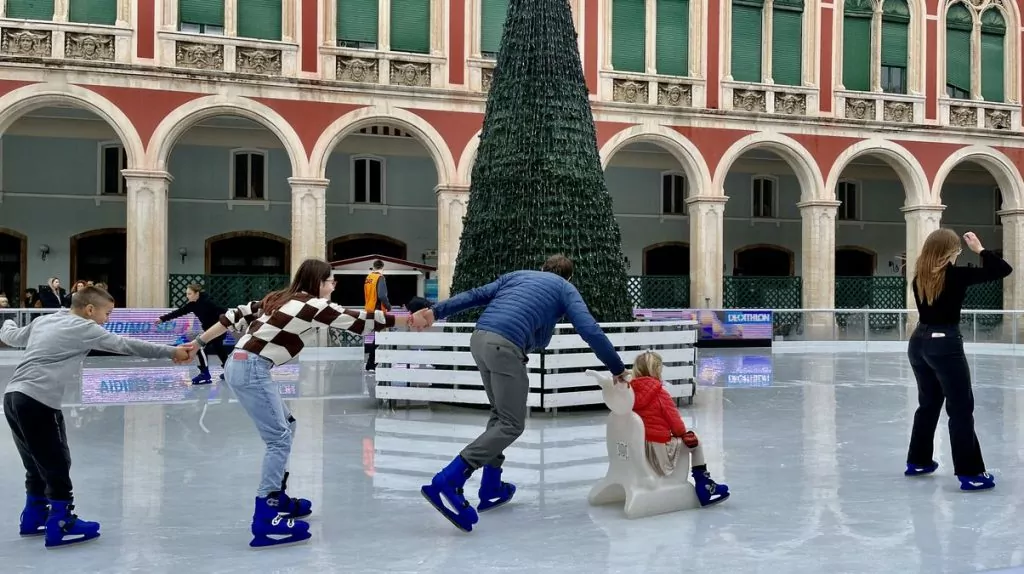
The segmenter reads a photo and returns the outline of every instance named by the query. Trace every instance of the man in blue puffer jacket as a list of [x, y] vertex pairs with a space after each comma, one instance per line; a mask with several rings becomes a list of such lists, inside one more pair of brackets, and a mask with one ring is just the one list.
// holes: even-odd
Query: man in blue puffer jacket
[[[531, 352], [544, 349], [550, 342], [556, 322], [566, 315], [580, 336], [587, 342], [617, 380], [624, 381], [625, 369], [620, 357], [591, 314], [576, 287], [569, 282], [573, 271], [573, 262], [563, 255], [554, 255], [546, 261], [541, 271], [519, 271], [506, 274], [489, 284], [463, 293], [416, 313], [409, 324], [415, 328], [429, 327], [435, 319], [444, 318], [469, 309], [486, 306], [471, 338], [471, 353], [478, 367], [491, 408], [487, 429], [429, 483], [421, 488], [422, 495], [459, 529], [469, 532], [479, 517], [463, 496], [463, 486], [474, 470], [484, 466], [478, 511], [484, 511], [507, 503], [514, 495], [515, 485], [501, 481], [501, 466], [504, 460], [503, 451], [523, 433], [526, 418], [529, 387], [527, 355]], [[445, 497], [456, 512], [447, 509], [441, 496]]]

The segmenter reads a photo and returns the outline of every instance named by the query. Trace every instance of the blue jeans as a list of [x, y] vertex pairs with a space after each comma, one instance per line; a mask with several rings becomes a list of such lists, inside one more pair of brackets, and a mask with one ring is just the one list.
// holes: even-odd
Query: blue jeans
[[243, 407], [250, 416], [267, 447], [262, 465], [262, 477], [257, 493], [257, 497], [265, 497], [274, 492], [280, 491], [287, 466], [295, 430], [295, 420], [281, 398], [279, 386], [271, 380], [272, 363], [267, 359], [246, 351], [236, 350], [231, 354], [225, 367], [225, 379]]

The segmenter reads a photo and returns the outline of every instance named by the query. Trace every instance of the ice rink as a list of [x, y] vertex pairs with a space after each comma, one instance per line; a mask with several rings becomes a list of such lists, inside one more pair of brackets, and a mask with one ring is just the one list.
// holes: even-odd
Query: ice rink
[[[82, 379], [68, 385], [65, 402], [78, 514], [102, 522], [102, 537], [84, 545], [46, 551], [40, 538], [19, 538], [16, 526], [23, 502], [23, 472], [6, 424], [0, 430], [0, 559], [1, 572], [294, 573], [450, 573], [473, 572], [642, 573], [905, 573], [1024, 572], [1024, 480], [1020, 462], [1024, 447], [1024, 388], [1018, 375], [1024, 358], [972, 354], [978, 432], [989, 469], [998, 477], [996, 490], [962, 494], [952, 473], [944, 417], [937, 433], [938, 473], [910, 480], [902, 475], [916, 393], [912, 374], [902, 353], [772, 354], [768, 351], [700, 351], [697, 368], [700, 387], [693, 405], [681, 407], [686, 422], [700, 434], [714, 479], [728, 484], [733, 496], [720, 506], [629, 521], [618, 506], [590, 508], [585, 495], [606, 470], [605, 411], [532, 415], [522, 439], [507, 453], [505, 478], [520, 488], [512, 504], [485, 514], [470, 535], [456, 530], [419, 496], [418, 489], [482, 429], [487, 415], [480, 409], [378, 407], [358, 361], [307, 362], [278, 369], [276, 375], [298, 421], [288, 492], [314, 500], [313, 540], [301, 545], [252, 551], [248, 529], [263, 447], [250, 420], [224, 386], [190, 387], [191, 370], [166, 363], [105, 358], [88, 360]], [[467, 496], [475, 504], [479, 475], [467, 485]], [[14, 366], [0, 366], [0, 385], [5, 385]]]

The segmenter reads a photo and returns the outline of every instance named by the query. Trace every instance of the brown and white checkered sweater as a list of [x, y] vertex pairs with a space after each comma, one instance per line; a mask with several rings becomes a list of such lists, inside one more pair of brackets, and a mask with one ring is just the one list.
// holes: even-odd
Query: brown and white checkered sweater
[[228, 309], [220, 318], [220, 323], [243, 334], [234, 347], [262, 356], [277, 365], [282, 365], [294, 359], [305, 346], [300, 336], [314, 327], [327, 327], [347, 330], [361, 336], [395, 326], [395, 317], [378, 310], [370, 316], [366, 311], [346, 309], [325, 299], [300, 294], [294, 297], [269, 316], [261, 312], [261, 301], [255, 301]]

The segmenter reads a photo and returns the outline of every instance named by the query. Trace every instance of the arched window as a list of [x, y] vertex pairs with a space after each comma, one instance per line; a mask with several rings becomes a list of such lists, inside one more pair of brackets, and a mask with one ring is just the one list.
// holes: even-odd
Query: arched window
[[508, 0], [481, 0], [480, 31], [480, 51], [482, 57], [492, 59], [496, 58], [499, 51], [505, 22], [508, 10]]
[[907, 94], [907, 80], [910, 10], [906, 0], [885, 0], [883, 4], [881, 34], [882, 33], [880, 83], [882, 90], [887, 93], [900, 94]]
[[871, 50], [864, 48], [871, 46], [871, 34], [873, 11], [871, 0], [846, 0], [844, 7], [843, 28], [843, 85], [847, 90], [860, 91], [870, 91]]
[[762, 74], [763, 24], [763, 0], [733, 0], [732, 4], [731, 57], [731, 74], [735, 81], [759, 83], [763, 81]]
[[1004, 102], [1005, 70], [1004, 72], [1006, 23], [1001, 11], [996, 8], [990, 8], [981, 14], [981, 90], [984, 100], [992, 102]]
[[801, 86], [802, 64], [803, 0], [775, 0], [772, 12], [772, 80], [776, 85]]
[[906, 94], [908, 90], [910, 8], [906, 0], [884, 0], [879, 14], [881, 34], [880, 53], [873, 53], [873, 38], [874, 20], [876, 16], [875, 3], [871, 0], [846, 0], [844, 4], [843, 29], [843, 72], [842, 79], [845, 89], [855, 91], [868, 91], [872, 90], [873, 56], [877, 56], [880, 68], [875, 71], [878, 75], [880, 88], [887, 93]]
[[336, 0], [336, 46], [359, 49], [376, 49], [378, 45], [378, 12], [379, 4], [378, 0]]
[[224, 35], [224, 19], [225, 13], [224, 0], [179, 0], [178, 6], [179, 30], [183, 32], [217, 35]]
[[622, 71], [642, 73], [646, 72], [646, 17], [645, 0], [612, 0], [612, 68], [617, 71]]
[[656, 0], [656, 46], [655, 50], [656, 64], [656, 72], [661, 75], [684, 76], [689, 76], [689, 18], [690, 6], [689, 0]]
[[972, 13], [961, 3], [951, 5], [946, 14], [946, 90], [948, 98], [969, 99], [971, 95], [971, 39], [973, 27]]

